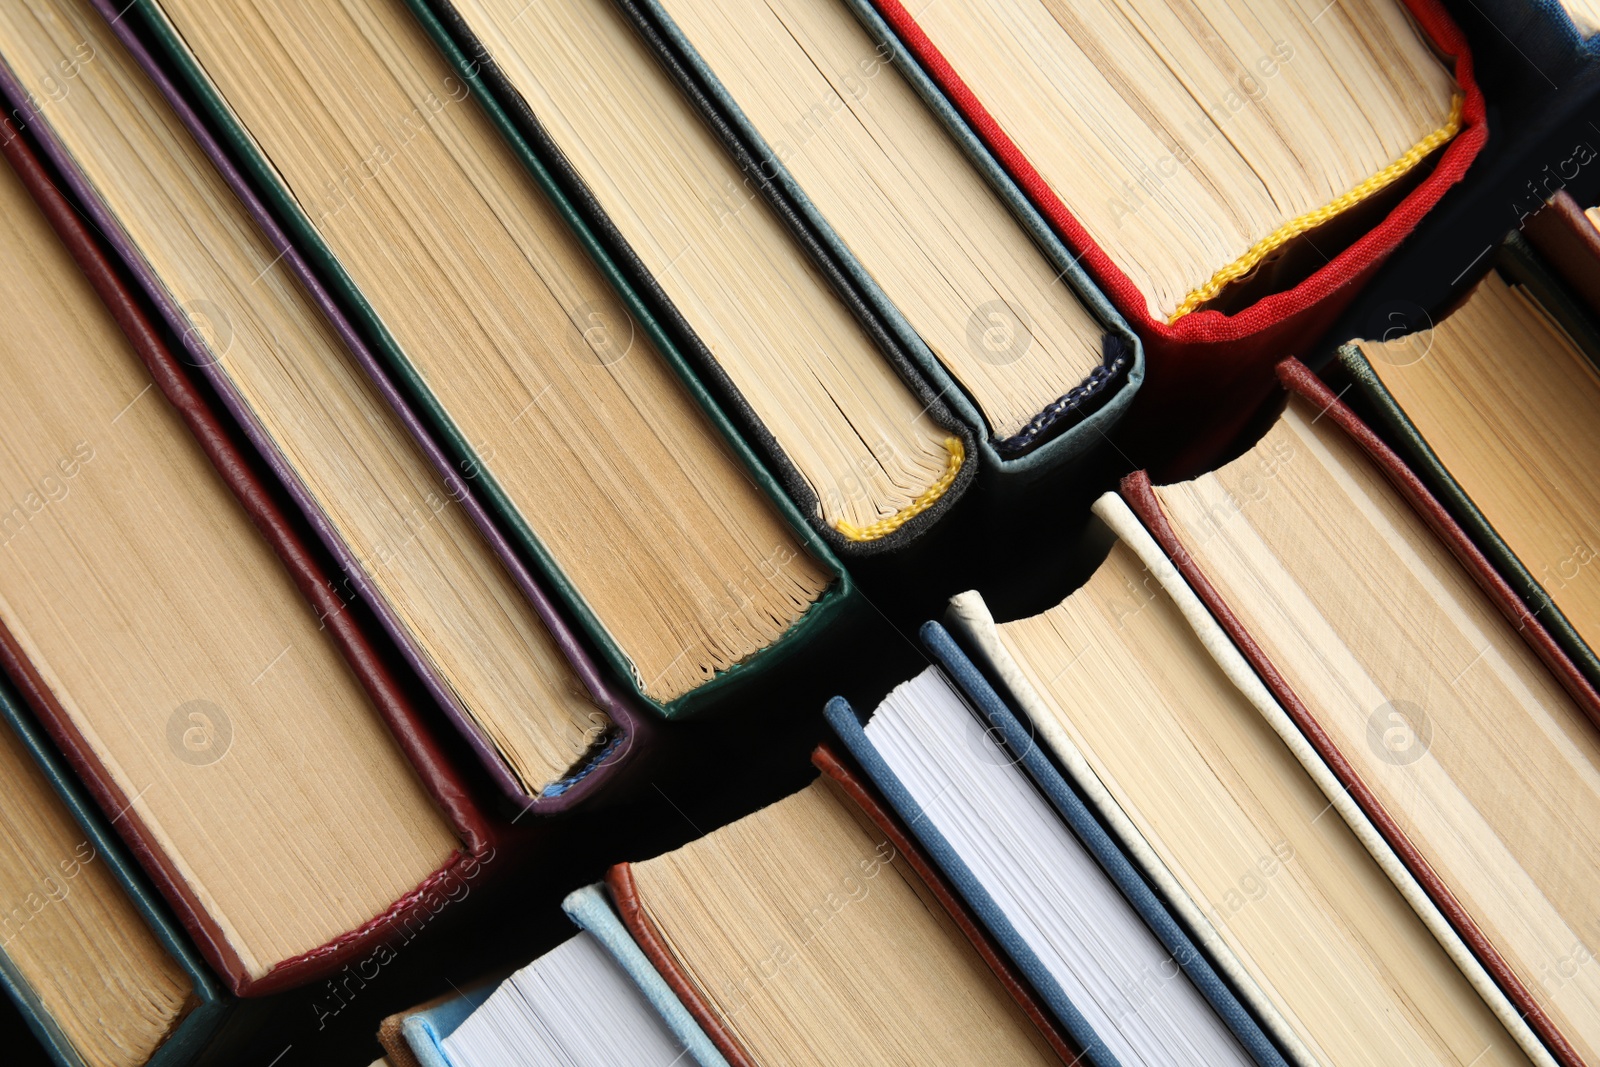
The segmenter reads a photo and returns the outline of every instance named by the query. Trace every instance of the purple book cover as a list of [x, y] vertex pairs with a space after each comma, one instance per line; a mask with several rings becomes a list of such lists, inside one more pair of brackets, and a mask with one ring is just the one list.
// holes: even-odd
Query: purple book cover
[[373, 588], [364, 569], [221, 369], [120, 224], [49, 127], [5, 64], [0, 61], [0, 93], [22, 123], [64, 179], [74, 196], [181, 343], [192, 366], [198, 368], [321, 541], [372, 608], [405, 659], [468, 742], [501, 790], [522, 810], [549, 815], [573, 807], [610, 783], [647, 748], [652, 726], [627, 698], [607, 682], [547, 593], [507, 541], [301, 255], [186, 99], [125, 21], [112, 0], [92, 0], [124, 48], [150, 78], [199, 147], [208, 156], [302, 288], [327, 319], [427, 459], [449, 497], [459, 503], [541, 619], [591, 699], [615, 725], [606, 741], [588, 754], [583, 764], [538, 796], [527, 795], [493, 744], [428, 663], [386, 600]]

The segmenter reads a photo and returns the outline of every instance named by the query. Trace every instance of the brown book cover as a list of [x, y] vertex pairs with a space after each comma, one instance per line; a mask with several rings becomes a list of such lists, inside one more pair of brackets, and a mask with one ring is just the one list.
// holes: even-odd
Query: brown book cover
[[1600, 320], [1600, 231], [1569, 192], [1563, 189], [1526, 223], [1525, 232], [1528, 239], [1580, 298], [1591, 314]]

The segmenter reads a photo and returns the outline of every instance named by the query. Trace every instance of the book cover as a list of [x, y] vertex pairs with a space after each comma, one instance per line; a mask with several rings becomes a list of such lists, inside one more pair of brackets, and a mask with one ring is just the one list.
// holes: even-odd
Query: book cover
[[[166, 914], [93, 806], [80, 792], [74, 776], [67, 771], [4, 681], [0, 681], [0, 729], [9, 729], [18, 736], [92, 846], [96, 859], [106, 864], [165, 949], [175, 959], [192, 984], [193, 1004], [150, 1061], [147, 1067], [177, 1067], [194, 1061], [226, 1020], [232, 1004]], [[4, 950], [0, 947], [0, 983], [15, 1002], [32, 1032], [59, 1067], [84, 1067], [84, 1061], [20, 973], [11, 964]]]
[[[1459, 123], [1432, 170], [1377, 224], [1298, 284], [1264, 297], [1231, 315], [1211, 309], [1190, 311], [1164, 323], [1151, 316], [1144, 295], [1075, 217], [918, 23], [916, 14], [899, 0], [868, 0], [960, 117], [1006, 170], [1144, 342], [1148, 378], [1123, 428], [1128, 441], [1143, 436], [1179, 449], [1173, 468], [1186, 471], [1204, 463], [1238, 433], [1273, 392], [1272, 366], [1283, 354], [1305, 350], [1325, 332], [1377, 270], [1453, 185], [1460, 182], [1488, 139], [1486, 107], [1465, 37], [1439, 0], [1405, 0], [1405, 6], [1436, 51], [1450, 61], [1461, 96]], [[1226, 418], [1196, 403], [1196, 397], [1226, 399]], [[1270, 250], [1270, 237], [1221, 275]], [[1323, 211], [1335, 214], [1349, 205], [1337, 200]], [[1301, 218], [1281, 232], [1311, 225]]]
[[[1305, 738], [1410, 873], [1425, 890], [1540, 1039], [1563, 1064], [1577, 1064], [1582, 1060], [1546, 1012], [1535, 992], [1529, 989], [1464, 907], [1453, 889], [1440, 878], [1311, 710], [1297, 694], [1185, 548], [1168, 519], [1145, 471], [1124, 478], [1121, 496]], [[1389, 447], [1305, 365], [1291, 358], [1280, 363], [1275, 372], [1284, 389], [1310, 402], [1372, 462], [1531, 649], [1590, 721], [1600, 724], [1600, 695], [1478, 548], [1421, 481]]]
[[[1225, 676], [1283, 744], [1383, 873], [1516, 1043], [1538, 1064], [1554, 1063], [1540, 1041], [1446, 917], [1320, 755], [1157, 542], [1122, 498], [1109, 492], [1094, 505], [1094, 512], [1134, 553]], [[951, 599], [945, 622], [983, 676], [1018, 713], [1028, 738], [1047, 751], [1050, 765], [1069, 780], [1130, 859], [1291, 1062], [1308, 1067], [1321, 1061], [1223, 938], [1206, 910], [1192, 897], [1098, 774], [1005, 644], [995, 620], [980, 594], [968, 592]]]
[[[684, 1047], [689, 1060], [700, 1067], [728, 1067], [723, 1058], [633, 940], [615, 913], [601, 885], [590, 885], [570, 893], [562, 903], [562, 909], [575, 926], [593, 936], [623, 970]], [[454, 1067], [442, 1043], [494, 991], [496, 983], [449, 996], [401, 1016], [400, 1031], [407, 1048], [422, 1067]], [[595, 1007], [603, 1015], [604, 1004]]]
[[[1115, 884], [1177, 963], [1260, 1067], [1281, 1067], [1287, 1062], [1260, 1025], [1151, 888], [1116, 841], [1104, 829], [1082, 799], [1051, 764], [1043, 750], [941, 624], [928, 621], [918, 631], [925, 650], [974, 705], [1010, 759], [1024, 769], [1052, 807]], [[828, 702], [826, 718], [843, 745], [948, 880], [963, 897], [1085, 1053], [1085, 1061], [1095, 1064], [1116, 1062], [1113, 1055], [974, 875], [903, 785], [864, 732], [861, 714], [841, 697]]]
[[[682, 695], [664, 702], [649, 699], [627, 658], [574, 585], [569, 581], [415, 371], [252, 137], [216, 89], [155, 0], [139, 0], [124, 13], [110, 0], [93, 0], [125, 44], [145, 31], [154, 48], [135, 53], [159, 84], [163, 67], [174, 75], [166, 81], [176, 95], [186, 97], [216, 133], [216, 164], [240, 196], [253, 189], [336, 301], [350, 312], [350, 322], [382, 361], [422, 422], [418, 439], [431, 435], [459, 470], [473, 472], [479, 497], [515, 551], [532, 560], [545, 588], [558, 598], [612, 677], [631, 683], [644, 704], [667, 718], [684, 717], [716, 704], [791, 658], [796, 651], [813, 643], [832, 619], [850, 614], [856, 601], [855, 586], [829, 546], [802, 517], [682, 359], [661, 324], [640, 299], [603, 244], [539, 159], [529, 152], [505, 114], [480, 87], [472, 90], [560, 215], [616, 291], [628, 313], [646, 333], [741, 464], [803, 546], [836, 579], [781, 639]], [[480, 81], [479, 67], [461, 53], [427, 11], [414, 9], [424, 29], [440, 44], [452, 69], [471, 87]]]
[[1600, 230], [1569, 191], [1563, 188], [1547, 201], [1545, 206], [1528, 219], [1525, 230], [1526, 239], [1582, 300], [1590, 315], [1600, 321]]
[[481, 875], [484, 865], [511, 843], [482, 812], [475, 791], [450, 763], [431, 727], [418, 712], [351, 615], [345, 612], [330, 580], [193, 384], [181, 373], [177, 361], [74, 207], [67, 200], [9, 119], [0, 126], [0, 148], [167, 399], [179, 414], [201, 449], [328, 630], [365, 693], [459, 839], [459, 847], [440, 870], [367, 924], [300, 956], [276, 962], [266, 973], [255, 977], [173, 860], [165, 854], [98, 752], [11, 632], [0, 624], [0, 664], [103, 811], [118, 814], [117, 829], [203, 955], [237, 995], [261, 995], [307, 983], [369, 954], [389, 935], [402, 916], [439, 898], [439, 886]]
[[[1349, 402], [1366, 415], [1511, 588], [1591, 685], [1600, 688], [1600, 659], [1529, 569], [1510, 547], [1439, 458], [1354, 342], [1340, 347], [1337, 361], [1355, 388]], [[1511, 234], [1498, 256], [1502, 274], [1524, 285], [1549, 310], [1592, 361], [1600, 361], [1600, 335], [1518, 234]], [[1580, 211], [1577, 221], [1594, 231]], [[1555, 202], [1542, 216], [1557, 209]]]
[[[629, 289], [643, 297], [666, 325], [673, 360], [712, 394], [727, 413], [726, 431], [747, 440], [816, 534], [845, 558], [891, 552], [929, 531], [963, 497], [977, 473], [977, 466], [958, 457], [955, 473], [894, 519], [894, 528], [866, 539], [849, 537], [822, 521], [816, 493], [713, 355], [634, 251], [499, 65], [448, 0], [407, 0], [524, 160], [542, 181], [554, 179], [606, 247]], [[783, 204], [777, 212], [791, 234], [808, 250], [833, 289], [921, 405], [926, 416], [961, 442], [961, 457], [972, 456], [979, 436], [953, 409], [956, 402], [939, 381], [929, 379], [900, 334], [885, 327], [847, 275], [818, 248], [816, 239]]]
[[[1143, 380], [1144, 362], [1141, 342], [1026, 198], [964, 124], [949, 124], [958, 145], [1041, 249], [1068, 290], [1099, 319], [1105, 330], [1102, 364], [1081, 382], [1064, 383], [1061, 396], [1035, 415], [1021, 431], [1004, 439], [988, 432], [984, 416], [802, 188], [773, 146], [768, 143], [658, 0], [622, 0], [619, 5], [740, 166], [808, 250], [822, 257], [825, 269], [842, 272], [855, 300], [863, 301], [896, 340], [895, 354], [902, 353], [971, 430], [985, 467], [1006, 478], [1024, 481], [1071, 461], [1101, 441], [1131, 402]], [[861, 0], [851, 0], [850, 9], [923, 101], [935, 112], [948, 106], [921, 68], [907, 59], [882, 19]]]
[[[885, 809], [853, 770], [825, 745], [813, 751], [812, 763], [859, 807], [901, 857], [905, 858], [995, 976], [1064, 1062], [1074, 1063], [1081, 1053], [965, 903], [957, 896], [895, 816]], [[622, 922], [637, 945], [731, 1067], [751, 1067], [752, 1061], [673, 957], [662, 935], [645, 911], [637, 895], [630, 866], [625, 862], [610, 869], [605, 882]]]
[[196, 332], [193, 325], [51, 127], [48, 109], [33, 110], [15, 74], [0, 61], [0, 95], [18, 115], [31, 115], [24, 136], [32, 138], [133, 281], [184, 350], [183, 366], [171, 365], [173, 375], [200, 374], [226, 407], [228, 419], [243, 432], [349, 582], [369, 606], [408, 664], [471, 747], [496, 784], [519, 809], [541, 814], [563, 811], [602, 791], [629, 767], [647, 758], [653, 727], [633, 699], [604, 676], [541, 583], [512, 548], [470, 486], [424, 429], [413, 409], [254, 191], [241, 180], [208, 129], [134, 35], [123, 33], [120, 41], [145, 71], [194, 140], [221, 169], [251, 217], [314, 302], [324, 312], [343, 343], [378, 389], [397, 419], [416, 440], [445, 493], [461, 507], [551, 635], [593, 704], [611, 721], [604, 734], [571, 772], [536, 796], [529, 796], [458, 696], [430, 665], [385, 597], [374, 594], [367, 568], [314, 501], [310, 492]]

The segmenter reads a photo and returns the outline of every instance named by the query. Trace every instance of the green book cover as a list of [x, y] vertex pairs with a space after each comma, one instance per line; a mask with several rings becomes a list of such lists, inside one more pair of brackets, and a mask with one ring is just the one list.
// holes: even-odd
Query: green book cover
[[322, 280], [343, 304], [370, 346], [450, 456], [476, 475], [473, 483], [506, 534], [534, 563], [615, 675], [665, 718], [682, 718], [718, 704], [816, 640], [835, 618], [855, 612], [859, 599], [851, 579], [829, 547], [793, 505], [689, 367], [671, 339], [543, 163], [533, 153], [481, 83], [477, 71], [424, 6], [411, 2], [413, 13], [494, 124], [643, 331], [800, 543], [835, 580], [780, 639], [684, 694], [664, 703], [647, 697], [627, 657], [609, 635], [579, 589], [572, 584], [421, 377], [248, 130], [226, 102], [156, 0], [133, 0], [131, 8], [194, 104], [207, 118], [245, 178], [263, 197]]

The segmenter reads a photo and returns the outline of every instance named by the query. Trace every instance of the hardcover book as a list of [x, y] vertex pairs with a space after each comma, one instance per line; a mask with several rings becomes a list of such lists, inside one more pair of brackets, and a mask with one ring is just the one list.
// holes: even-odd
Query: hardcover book
[[121, 33], [145, 30], [239, 168], [229, 178], [253, 185], [352, 319], [520, 553], [530, 559], [613, 671], [658, 710], [673, 716], [706, 705], [810, 641], [852, 598], [850, 581], [674, 354], [658, 322], [633, 296], [602, 247], [548, 174], [541, 178], [496, 131], [497, 116], [471, 103], [468, 85], [437, 50], [412, 12], [373, 0], [346, 9], [308, 3], [262, 9], [237, 1], [220, 10], [193, 0], [142, 0], [124, 14], [95, 0]]
[[0, 139], [9, 166], [0, 170], [6, 226], [0, 264], [13, 309], [0, 350], [7, 387], [0, 399], [7, 449], [0, 467], [0, 499], [13, 502], [0, 516], [0, 663], [211, 965], [237, 994], [261, 994], [306, 982], [371, 952], [406, 921], [426, 921], [495, 857], [494, 833], [425, 723], [334, 592], [328, 578], [179, 365], [76, 213], [8, 120]]
[[1181, 450], [1176, 467], [1206, 462], [1272, 392], [1271, 364], [1314, 343], [1381, 263], [1465, 172], [1486, 141], [1485, 107], [1464, 37], [1437, 0], [1382, 0], [1330, 8], [1315, 2], [1093, 4], [1078, 11], [1056, 0], [1003, 0], [913, 8], [896, 0], [868, 0], [974, 133], [982, 140], [1144, 341], [1149, 377], [1130, 416], [1128, 437]]
[[1014, 750], [1044, 790], [1055, 775], [1069, 782], [1289, 1062], [1297, 1064], [1554, 1063], [1548, 1052], [1437, 907], [1123, 501], [1109, 493], [1094, 508], [1115, 536], [1106, 559], [1080, 589], [1043, 614], [997, 625], [979, 594], [966, 592], [950, 602], [949, 625], [983, 674], [957, 674], [972, 695], [993, 685], [1022, 716]]
[[1019, 1064], [1079, 1062], [1081, 1054], [899, 823], [826, 746], [812, 756], [822, 775], [808, 788], [666, 855], [613, 867], [606, 880], [618, 913], [636, 943], [730, 1065], [783, 1062]]
[[528, 9], [498, 2], [435, 6], [416, 0], [409, 5], [523, 156], [559, 181], [671, 332], [707, 386], [715, 391], [810, 523], [837, 550], [855, 555], [887, 552], [929, 530], [962, 497], [975, 474], [972, 431], [954, 416], [938, 383], [931, 384], [829, 263], [812, 261], [778, 216], [758, 200], [721, 206], [742, 176], [618, 10], [608, 5], [569, 0]]
[[217, 1029], [228, 1009], [228, 1001], [147, 888], [108, 830], [4, 682], [0, 684], [0, 889], [7, 909], [0, 916], [0, 981], [57, 1067], [172, 1067], [190, 1061]]
[[[182, 346], [183, 372], [204, 377], [286, 489], [343, 572], [333, 588], [341, 602], [364, 598], [426, 686], [519, 809], [538, 812], [561, 810], [602, 788], [643, 749], [641, 712], [600, 673], [541, 585], [496, 529], [472, 489], [424, 434], [412, 435], [418, 419], [257, 198], [244, 187], [232, 191], [206, 159], [221, 156], [215, 140], [167, 82], [151, 83], [134, 59], [144, 46], [132, 38], [124, 47], [87, 0], [48, 0], [0, 13], [0, 88], [92, 221]], [[62, 92], [61, 56], [69, 57], [72, 92]]]
[[1595, 430], [1600, 410], [1600, 337], [1591, 321], [1515, 234], [1502, 251], [1499, 264], [1458, 307], [1432, 329], [1384, 341], [1357, 341], [1339, 350], [1340, 363], [1355, 386], [1350, 402], [1362, 404], [1411, 467], [1593, 686], [1600, 686], [1600, 665], [1592, 646], [1600, 631], [1600, 580], [1592, 572], [1600, 537], [1600, 502], [1591, 483], [1600, 452]]
[[558, 1062], [579, 1067], [607, 1067], [620, 1063], [648, 1067], [688, 1063], [704, 1067], [728, 1067], [725, 1061], [623, 927], [601, 886], [589, 886], [569, 894], [562, 907], [580, 932], [505, 980], [443, 999], [402, 1016], [399, 1028], [406, 1050], [423, 1067], [507, 1067]]
[[1192, 481], [1154, 488], [1142, 473], [1125, 479], [1122, 494], [1308, 740], [1556, 1058], [1569, 1066], [1593, 1060], [1600, 1045], [1600, 975], [1571, 963], [1600, 914], [1592, 887], [1600, 873], [1600, 852], [1589, 829], [1600, 816], [1600, 696], [1414, 473], [1299, 361], [1287, 360], [1277, 370], [1289, 394], [1286, 412], [1260, 442], [1237, 460]]
[[[896, 63], [886, 29], [871, 36], [842, 1], [783, 7], [570, 2], [542, 7], [536, 17], [500, 0], [437, 0], [433, 5], [544, 154], [570, 167], [569, 179], [637, 255], [628, 256], [676, 310], [692, 351], [735, 390], [759, 437], [773, 437], [785, 467], [799, 466], [812, 486], [836, 480], [807, 456], [810, 436], [847, 434], [824, 401], [812, 420], [778, 418], [781, 376], [796, 374], [795, 356], [778, 351], [782, 364], [758, 374], [763, 389], [748, 389], [755, 366], [726, 321], [749, 319], [778, 335], [777, 310], [732, 305], [725, 266], [706, 276], [662, 269], [660, 254], [689, 239], [700, 261], [717, 268], [716, 244], [746, 241], [781, 250], [783, 225], [863, 311], [883, 324], [908, 370], [970, 427], [985, 467], [1008, 478], [1067, 462], [1100, 441], [1142, 380], [1142, 355], [1135, 337], [974, 139], [959, 140], [941, 127], [913, 78]], [[906, 448], [865, 421], [835, 384], [828, 393], [874, 450]], [[830, 527], [859, 537], [861, 519], [840, 526], [838, 505], [823, 498], [822, 517]], [[640, 169], [633, 159], [670, 152], [672, 167]], [[872, 458], [844, 456], [855, 471]], [[826, 385], [826, 367], [806, 373]]]
[[1527, 239], [1550, 266], [1584, 303], [1594, 321], [1600, 321], [1600, 206], [1582, 207], [1567, 189], [1561, 189], [1538, 211], [1529, 218], [1524, 231]]
[[897, 688], [863, 721], [842, 697], [832, 700], [826, 712], [830, 724], [881, 794], [1082, 1049], [1087, 1064], [1181, 1063], [1283, 1065], [1285, 1059], [1114, 842], [944, 631], [932, 622], [922, 629], [923, 642], [936, 664]]

